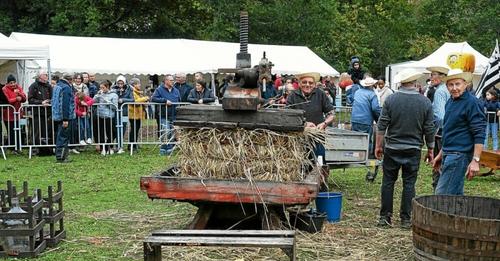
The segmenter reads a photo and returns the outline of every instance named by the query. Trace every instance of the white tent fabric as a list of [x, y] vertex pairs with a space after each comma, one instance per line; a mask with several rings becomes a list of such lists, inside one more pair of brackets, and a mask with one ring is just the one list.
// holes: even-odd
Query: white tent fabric
[[386, 74], [393, 88], [396, 86], [394, 82], [394, 76], [398, 73], [404, 69], [408, 68], [412, 68], [418, 70], [425, 71], [425, 67], [436, 66], [442, 66], [447, 67], [446, 60], [449, 54], [454, 52], [461, 53], [472, 53], [475, 57], [475, 62], [474, 81], [477, 81], [480, 77], [480, 76], [484, 71], [488, 64], [488, 58], [483, 55], [477, 51], [471, 46], [466, 42], [461, 42], [459, 43], [445, 43], [430, 55], [418, 61], [405, 62], [401, 63], [388, 65], [386, 69]]
[[6, 77], [10, 74], [14, 74], [17, 78], [17, 82], [21, 84], [26, 89], [29, 84], [33, 81], [32, 78], [36, 73], [40, 67], [34, 60], [43, 61], [43, 63], [47, 63], [49, 56], [49, 47], [47, 46], [35, 44], [18, 42], [11, 39], [0, 33], [0, 82], [5, 82]]
[[[239, 44], [235, 43], [179, 39], [131, 39], [61, 36], [19, 33], [12, 33], [10, 38], [21, 42], [32, 43], [42, 43], [50, 46], [51, 66], [53, 71], [64, 72], [75, 72], [90, 71], [101, 74], [143, 74], [192, 73], [199, 71], [206, 73], [216, 72], [220, 68], [234, 68], [236, 63], [236, 55], [239, 51]], [[269, 60], [274, 63], [273, 73], [292, 74], [308, 71], [316, 71], [323, 75], [338, 75], [337, 71], [308, 48], [303, 46], [288, 46], [249, 44], [249, 52], [252, 56], [252, 65], [257, 65], [265, 51]]]

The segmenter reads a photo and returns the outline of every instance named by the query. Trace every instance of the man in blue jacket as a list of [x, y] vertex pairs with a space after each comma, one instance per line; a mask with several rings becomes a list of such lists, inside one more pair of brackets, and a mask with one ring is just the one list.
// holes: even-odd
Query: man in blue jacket
[[446, 85], [451, 97], [446, 104], [443, 125], [442, 149], [433, 161], [433, 168], [436, 170], [441, 168], [441, 172], [435, 192], [438, 195], [464, 195], [464, 176], [466, 173], [469, 180], [479, 172], [479, 163], [485, 137], [486, 119], [483, 109], [478, 99], [472, 94], [466, 90], [467, 85], [472, 79], [472, 74], [458, 69], [452, 69], [444, 79]]
[[56, 159], [58, 163], [67, 163], [71, 161], [68, 158], [69, 150], [68, 145], [71, 132], [69, 126], [69, 122], [76, 119], [74, 98], [72, 90], [72, 75], [68, 73], [65, 73], [62, 78], [57, 83], [54, 89], [51, 101], [52, 107], [52, 115], [56, 129]]
[[369, 134], [369, 153], [372, 153], [372, 149], [373, 144], [371, 139], [373, 131], [372, 124], [373, 126], [373, 122], [378, 120], [381, 111], [376, 94], [373, 89], [373, 87], [377, 82], [376, 80], [368, 76], [366, 79], [360, 81], [362, 87], [357, 91], [354, 96], [354, 100], [352, 108], [351, 121], [352, 130]]
[[164, 79], [164, 83], [157, 88], [153, 94], [152, 98], [152, 102], [166, 104], [159, 107], [159, 119], [161, 131], [163, 138], [162, 140], [167, 141], [167, 144], [163, 144], [160, 149], [160, 154], [171, 154], [173, 150], [173, 146], [172, 142], [173, 132], [172, 123], [175, 119], [175, 103], [180, 102], [180, 93], [178, 89], [174, 88], [174, 79], [172, 75], [166, 75]]

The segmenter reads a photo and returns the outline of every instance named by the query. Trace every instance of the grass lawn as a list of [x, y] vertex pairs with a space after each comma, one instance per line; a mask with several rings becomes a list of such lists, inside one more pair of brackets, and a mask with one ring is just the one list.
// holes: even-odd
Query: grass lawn
[[[6, 188], [6, 180], [12, 180], [19, 188], [23, 181], [28, 181], [31, 188], [41, 188], [46, 195], [47, 185], [56, 185], [57, 180], [63, 180], [64, 196], [64, 204], [66, 212], [65, 225], [67, 232], [67, 239], [55, 248], [46, 250], [38, 260], [142, 260], [142, 238], [152, 230], [162, 228], [183, 228], [191, 219], [196, 209], [189, 204], [167, 201], [151, 201], [139, 188], [139, 178], [153, 173], [169, 165], [173, 160], [158, 155], [158, 150], [152, 148], [143, 150], [132, 156], [125, 154], [103, 157], [95, 152], [85, 152], [79, 155], [72, 155], [73, 162], [69, 164], [55, 164], [55, 157], [38, 157], [28, 160], [26, 155], [20, 156], [9, 155], [6, 161], [0, 160], [0, 188]], [[363, 259], [378, 260], [409, 260], [413, 259], [411, 232], [400, 228], [382, 229], [375, 227], [380, 201], [379, 191], [381, 180], [381, 171], [374, 183], [365, 183], [366, 168], [333, 170], [330, 177], [331, 190], [344, 192], [342, 222], [334, 224], [326, 224], [322, 233], [314, 234], [301, 234], [298, 238], [298, 260], [359, 260]], [[164, 260], [287, 260], [286, 256], [278, 249], [265, 249], [164, 247]], [[465, 194], [500, 198], [500, 176], [481, 177], [465, 184]], [[417, 185], [417, 195], [432, 193], [430, 167], [422, 165]], [[397, 181], [395, 195], [395, 221], [398, 222], [399, 199], [401, 194], [401, 182]]]

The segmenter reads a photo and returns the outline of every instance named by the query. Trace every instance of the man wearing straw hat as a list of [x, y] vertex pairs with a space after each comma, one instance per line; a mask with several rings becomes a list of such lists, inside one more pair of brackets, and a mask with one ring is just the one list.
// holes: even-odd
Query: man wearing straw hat
[[451, 69], [443, 80], [446, 81], [446, 85], [451, 97], [446, 104], [443, 125], [442, 149], [432, 162], [434, 170], [442, 169], [435, 192], [438, 195], [464, 195], [464, 174], [469, 179], [478, 174], [479, 170], [479, 162], [485, 138], [486, 117], [478, 99], [466, 89], [467, 85], [472, 79], [472, 73], [468, 72], [464, 72], [460, 69]]
[[[442, 128], [445, 111], [445, 104], [450, 99], [450, 95], [443, 79], [449, 71], [449, 68], [438, 66], [426, 67], [426, 69], [431, 72], [430, 76], [431, 84], [436, 89], [434, 95], [432, 104], [434, 115], [434, 121], [436, 133], [434, 152], [434, 156], [437, 156], [441, 148], [441, 144]], [[432, 180], [433, 178], [432, 186], [435, 191], [440, 174], [439, 171], [433, 171]]]
[[[428, 150], [428, 155], [432, 160], [434, 143], [434, 119], [431, 101], [419, 93], [416, 80], [424, 75], [414, 69], [407, 69], [398, 74], [396, 78], [401, 84], [399, 91], [388, 97], [385, 102], [377, 126], [375, 155], [380, 160], [384, 154], [383, 167], [383, 175], [381, 189], [381, 206], [378, 226], [390, 226], [393, 212], [393, 199], [394, 185], [398, 177], [399, 170], [402, 169], [403, 188], [400, 212], [401, 228], [411, 228], [411, 202], [415, 195], [415, 185], [420, 165], [421, 149], [425, 140]], [[385, 136], [385, 147], [383, 145]]]
[[[316, 88], [316, 84], [320, 79], [320, 74], [315, 72], [310, 72], [295, 75], [299, 82], [299, 89], [292, 92], [287, 99], [287, 107], [294, 109], [301, 109], [305, 111], [306, 127], [312, 128], [325, 129], [334, 119], [334, 108], [327, 96], [321, 89]], [[325, 150], [323, 144], [317, 144], [316, 149], [316, 156], [322, 156], [324, 160]]]

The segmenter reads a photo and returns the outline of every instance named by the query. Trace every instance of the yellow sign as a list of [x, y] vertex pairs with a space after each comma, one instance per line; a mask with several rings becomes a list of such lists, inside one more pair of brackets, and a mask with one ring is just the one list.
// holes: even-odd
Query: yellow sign
[[446, 61], [447, 61], [447, 65], [452, 69], [460, 69], [465, 72], [471, 72], [473, 73], [475, 69], [475, 57], [473, 54], [467, 53], [450, 53], [447, 58]]

